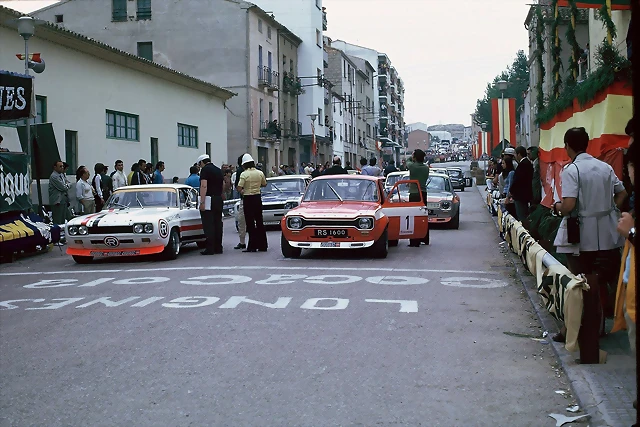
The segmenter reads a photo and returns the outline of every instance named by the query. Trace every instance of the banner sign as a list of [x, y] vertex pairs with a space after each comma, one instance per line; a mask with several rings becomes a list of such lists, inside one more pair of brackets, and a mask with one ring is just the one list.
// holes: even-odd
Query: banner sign
[[26, 119], [30, 117], [31, 113], [33, 96], [32, 89], [33, 77], [0, 70], [0, 122]]
[[0, 152], [0, 213], [19, 211], [28, 211], [31, 207], [31, 175], [29, 161], [29, 156], [23, 153]]

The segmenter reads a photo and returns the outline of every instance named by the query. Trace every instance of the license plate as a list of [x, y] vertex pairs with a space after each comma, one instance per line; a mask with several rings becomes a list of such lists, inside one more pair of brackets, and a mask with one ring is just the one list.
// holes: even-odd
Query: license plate
[[343, 238], [348, 237], [348, 230], [344, 229], [316, 229], [314, 232], [314, 236], [317, 237], [338, 237]]
[[141, 251], [137, 250], [131, 250], [129, 251], [116, 251], [112, 252], [92, 251], [91, 250], [90, 255], [96, 257], [102, 257], [123, 256], [130, 256], [139, 255]]
[[427, 208], [432, 209], [438, 209], [440, 205], [439, 203], [431, 202], [432, 203], [427, 203]]
[[341, 246], [339, 242], [335, 242], [329, 241], [331, 242], [321, 242], [321, 248], [333, 248]]
[[280, 221], [267, 221], [269, 222], [265, 222], [262, 224], [267, 225], [279, 225], [280, 223]]

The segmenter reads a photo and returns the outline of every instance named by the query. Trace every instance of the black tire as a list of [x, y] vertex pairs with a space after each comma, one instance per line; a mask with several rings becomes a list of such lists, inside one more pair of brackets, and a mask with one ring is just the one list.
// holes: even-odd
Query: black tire
[[91, 256], [82, 256], [74, 255], [72, 256], [75, 262], [79, 264], [89, 264], [93, 262], [93, 257]]
[[389, 240], [388, 242], [388, 246], [391, 247], [397, 247], [399, 243], [399, 241], [397, 240]]
[[302, 250], [301, 248], [291, 246], [287, 240], [284, 236], [285, 235], [281, 235], [281, 249], [282, 255], [286, 258], [298, 258], [301, 256]]
[[386, 228], [381, 236], [374, 244], [372, 247], [373, 257], [381, 259], [387, 258], [389, 245], [388, 236]]
[[175, 260], [178, 256], [180, 252], [180, 246], [181, 246], [179, 233], [177, 229], [173, 228], [171, 231], [168, 242], [162, 254], [165, 259], [171, 260]]
[[460, 219], [460, 213], [458, 212], [454, 218], [450, 221], [449, 226], [452, 229], [459, 229]]
[[430, 245], [430, 227], [428, 227], [427, 233], [423, 241], [425, 244], [426, 245]]
[[465, 190], [465, 187], [464, 186], [459, 190], [462, 192], [466, 191]]
[[198, 248], [202, 249], [206, 249], [206, 240], [201, 240], [203, 241], [197, 241], [196, 243]]

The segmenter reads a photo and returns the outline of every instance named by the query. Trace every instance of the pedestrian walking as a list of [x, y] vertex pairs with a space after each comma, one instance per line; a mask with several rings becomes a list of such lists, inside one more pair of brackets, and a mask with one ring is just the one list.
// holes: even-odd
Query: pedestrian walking
[[162, 174], [162, 173], [165, 169], [165, 165], [163, 161], [158, 161], [155, 167], [155, 170], [153, 174], [153, 178], [152, 183], [155, 184], [163, 184], [164, 182], [164, 178]]
[[200, 178], [198, 174], [199, 170], [200, 169], [196, 166], [191, 166], [190, 169], [190, 173], [189, 177], [185, 180], [185, 184], [198, 189], [200, 188]]
[[515, 158], [518, 164], [518, 168], [514, 171], [513, 180], [509, 189], [508, 197], [513, 200], [515, 207], [517, 221], [523, 221], [529, 216], [529, 204], [532, 200], [533, 193], [532, 181], [534, 172], [532, 162], [528, 159], [526, 147], [518, 146], [515, 150]]
[[323, 175], [333, 175], [348, 174], [347, 170], [341, 166], [341, 158], [338, 156], [334, 156], [333, 161], [333, 165], [329, 168], [326, 169], [323, 173]]
[[[410, 185], [409, 192], [409, 202], [418, 202], [422, 199], [423, 203], [427, 206], [427, 184], [430, 171], [429, 166], [424, 163], [426, 155], [424, 151], [420, 149], [416, 149], [413, 153], [411, 161], [406, 163], [409, 173], [409, 179], [419, 181], [419, 188], [412, 184]], [[410, 239], [410, 247], [420, 247], [422, 241], [423, 243], [428, 244], [427, 235], [422, 239]]]
[[[572, 128], [565, 133], [564, 140], [566, 152], [572, 161], [561, 171], [562, 199], [553, 205], [552, 214], [561, 216], [562, 220], [554, 244], [558, 253], [567, 254], [567, 268], [574, 274], [595, 275], [597, 279], [594, 288], [600, 287], [601, 304], [606, 317], [613, 315], [613, 305], [610, 299], [610, 291], [615, 285], [616, 275], [620, 268], [620, 251], [625, 239], [616, 232], [620, 215], [618, 209], [623, 204], [627, 194], [622, 183], [615, 174], [611, 166], [595, 158], [586, 152], [589, 142], [589, 136], [584, 128]], [[564, 342], [567, 330], [563, 328], [560, 333], [553, 337], [554, 341]]]
[[62, 225], [68, 220], [72, 218], [70, 210], [69, 196], [68, 193], [72, 185], [67, 178], [64, 172], [64, 165], [62, 161], [59, 160], [53, 163], [53, 171], [50, 176], [49, 181], [49, 203], [51, 207], [53, 224]]
[[249, 154], [245, 154], [242, 159], [242, 166], [244, 170], [240, 176], [238, 187], [238, 191], [242, 194], [247, 231], [249, 235], [249, 243], [247, 248], [243, 252], [267, 251], [268, 247], [266, 232], [263, 222], [263, 210], [261, 196], [261, 188], [267, 185], [265, 176], [260, 170], [256, 169], [254, 160]]
[[128, 180], [127, 176], [123, 173], [123, 160], [116, 160], [114, 166], [115, 170], [111, 177], [112, 181], [113, 189], [114, 191], [120, 188], [124, 187], [128, 185]]
[[96, 212], [95, 196], [96, 191], [89, 182], [90, 174], [88, 169], [84, 166], [80, 166], [77, 170], [76, 175], [76, 196], [84, 215], [94, 213]]
[[209, 155], [203, 154], [197, 158], [197, 163], [200, 168], [200, 203], [199, 208], [203, 226], [203, 230], [206, 237], [206, 249], [200, 253], [204, 255], [222, 254], [223, 250], [222, 242], [223, 234], [223, 225], [222, 221], [223, 209], [223, 174], [221, 169], [211, 163]]

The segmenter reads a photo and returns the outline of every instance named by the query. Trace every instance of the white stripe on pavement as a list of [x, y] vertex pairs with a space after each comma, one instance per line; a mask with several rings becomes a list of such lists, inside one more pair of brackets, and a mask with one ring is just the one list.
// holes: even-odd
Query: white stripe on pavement
[[193, 267], [148, 268], [126, 269], [92, 270], [41, 271], [39, 272], [28, 272], [0, 273], [0, 276], [23, 276], [42, 275], [65, 274], [117, 273], [132, 272], [182, 271], [197, 270], [303, 270], [330, 271], [358, 271], [362, 270], [369, 271], [392, 272], [427, 273], [453, 273], [457, 274], [461, 273], [482, 274], [492, 275], [493, 274], [502, 274], [500, 272], [465, 270], [431, 269], [414, 269], [377, 267], [377, 268], [368, 267], [364, 268], [360, 267], [336, 267], [330, 266], [320, 267], [298, 266], [300, 267], [286, 266], [195, 266]]

